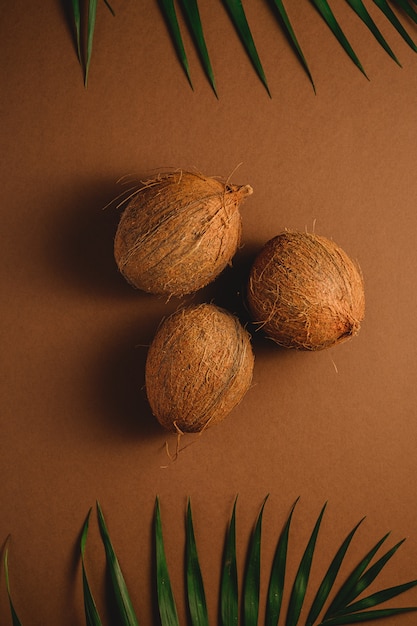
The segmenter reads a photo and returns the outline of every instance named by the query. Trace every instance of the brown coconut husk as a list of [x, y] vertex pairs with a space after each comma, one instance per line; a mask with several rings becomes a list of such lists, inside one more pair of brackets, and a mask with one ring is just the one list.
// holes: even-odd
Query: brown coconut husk
[[251, 385], [254, 361], [249, 332], [244, 329], [237, 317], [213, 304], [201, 304], [180, 309], [162, 322], [152, 342], [148, 352], [145, 371], [146, 392], [152, 412], [163, 427], [170, 431], [180, 433], [200, 432], [224, 419], [241, 400]]
[[253, 319], [268, 337], [283, 347], [307, 350], [319, 350], [338, 344], [358, 334], [365, 311], [364, 283], [360, 268], [339, 246], [327, 238], [308, 233], [286, 231], [267, 242], [255, 260], [250, 271], [247, 294], [248, 305]]
[[181, 296], [195, 292], [213, 281], [231, 261], [239, 245], [241, 236], [241, 219], [239, 207], [243, 199], [252, 193], [251, 186], [236, 186], [211, 177], [185, 171], [161, 174], [133, 194], [122, 214], [114, 241], [114, 256], [120, 272], [132, 286], [153, 294]]

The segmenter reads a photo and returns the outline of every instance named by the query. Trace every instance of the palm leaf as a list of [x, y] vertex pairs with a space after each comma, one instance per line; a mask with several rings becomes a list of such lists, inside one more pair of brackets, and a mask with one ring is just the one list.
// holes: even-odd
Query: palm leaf
[[333, 616], [340, 610], [355, 599], [356, 595], [355, 590], [358, 581], [374, 556], [389, 535], [389, 532], [381, 538], [357, 565], [348, 577], [334, 598], [327, 610], [324, 616], [324, 620]]
[[83, 591], [84, 608], [86, 620], [86, 626], [102, 626], [102, 624], [90, 587], [85, 567], [85, 551], [87, 539], [91, 509], [90, 509], [82, 529], [80, 544], [80, 548], [82, 569]]
[[416, 586], [417, 586], [417, 580], [408, 582], [379, 591], [348, 605], [344, 610], [338, 612], [338, 615], [348, 615], [365, 610], [383, 603], [403, 593]]
[[393, 26], [401, 36], [404, 40], [413, 50], [417, 52], [417, 47], [391, 8], [388, 4], [387, 0], [372, 0], [384, 14]]
[[411, 607], [406, 607], [404, 608], [391, 608], [366, 611], [345, 616], [341, 616], [321, 622], [318, 626], [342, 626], [350, 624], [361, 623], [369, 621], [377, 620], [416, 611], [417, 608]]
[[328, 26], [351, 59], [364, 75], [366, 77], [367, 77], [366, 73], [361, 63], [342, 30], [333, 13], [327, 1], [328, 0], [312, 0], [312, 1], [316, 7]]
[[296, 626], [298, 621], [305, 596], [311, 568], [313, 556], [319, 530], [326, 506], [325, 504], [320, 513], [304, 553], [299, 566], [294, 582], [290, 597], [286, 622], [286, 626]]
[[84, 81], [86, 87], [87, 85], [93, 47], [93, 42], [95, 27], [97, 8], [97, 0], [89, 0], [88, 10], [87, 33], [86, 61], [85, 64], [85, 77]]
[[314, 599], [306, 620], [306, 626], [312, 626], [317, 619], [332, 589], [344, 558], [348, 548], [358, 528], [365, 518], [363, 518], [350, 532], [347, 536], [338, 550], [329, 567], [325, 575], [317, 593]]
[[259, 610], [260, 580], [260, 567], [261, 545], [262, 521], [265, 504], [268, 497], [267, 495], [261, 506], [250, 542], [244, 582], [243, 595], [243, 618], [244, 626], [257, 626]]
[[170, 580], [167, 564], [164, 546], [159, 498], [156, 498], [155, 507], [155, 543], [156, 565], [156, 580], [158, 605], [161, 622], [161, 626], [179, 626], [178, 617]]
[[311, 82], [315, 93], [315, 85], [308, 65], [291, 23], [290, 21], [282, 0], [273, 0], [275, 6], [280, 16], [284, 30], [289, 38], [291, 42], [294, 47], [299, 59]]
[[82, 64], [81, 47], [81, 23], [80, 4], [79, 0], [72, 0], [72, 14], [75, 31], [76, 47], [78, 59], [81, 65]]
[[275, 552], [270, 575], [268, 590], [266, 610], [265, 626], [275, 626], [278, 622], [281, 610], [284, 587], [288, 546], [289, 532], [294, 509], [298, 501], [298, 498], [291, 508], [288, 518], [279, 538]]
[[259, 77], [267, 91], [268, 95], [271, 96], [267, 81], [251, 32], [241, 0], [224, 0], [225, 5], [226, 5], [233, 23], [240, 37], [246, 51]]
[[410, 5], [407, 1], [408, 0], [393, 0], [393, 2], [399, 6], [413, 21], [417, 23], [417, 13]]
[[190, 74], [189, 65], [184, 46], [176, 13], [174, 4], [174, 0], [160, 0], [160, 7], [169, 28], [173, 42], [175, 48], [179, 59], [184, 70], [189, 83], [193, 90], [193, 87]]
[[192, 626], [208, 626], [208, 617], [204, 587], [197, 551], [193, 524], [191, 504], [188, 500], [187, 514], [186, 535], [186, 570], [187, 592], [188, 605]]
[[101, 508], [97, 501], [97, 508], [99, 525], [106, 556], [107, 566], [114, 596], [118, 612], [118, 618], [121, 626], [138, 626], [138, 621], [133, 608], [126, 584], [115, 552], [112, 544]]
[[13, 626], [22, 626], [21, 622], [15, 610], [11, 595], [10, 586], [9, 576], [8, 559], [8, 544], [9, 538], [8, 538], [5, 549], [4, 556], [4, 567], [6, 586], [9, 604]]
[[209, 56], [206, 44], [198, 7], [197, 0], [182, 0], [182, 4], [188, 21], [188, 24], [192, 34], [202, 62], [206, 74], [209, 80], [216, 97], [217, 97], [217, 91], [216, 89], [214, 75]]
[[399, 65], [401, 65], [397, 58], [379, 30], [375, 23], [371, 17], [362, 0], [347, 0], [348, 3], [355, 12], [366, 25], [372, 33], [376, 39], [393, 60]]
[[237, 497], [234, 503], [232, 514], [226, 536], [225, 548], [223, 557], [220, 596], [220, 614], [222, 626], [236, 626], [238, 623], [238, 581], [236, 557], [236, 511]]

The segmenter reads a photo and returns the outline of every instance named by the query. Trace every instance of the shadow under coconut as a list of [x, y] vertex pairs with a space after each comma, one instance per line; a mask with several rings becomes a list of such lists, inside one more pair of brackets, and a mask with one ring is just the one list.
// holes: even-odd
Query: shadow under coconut
[[147, 399], [144, 385], [145, 377], [145, 366], [148, 346], [152, 332], [151, 328], [147, 334], [142, 325], [140, 334], [132, 330], [122, 335], [115, 335], [111, 343], [97, 352], [95, 376], [95, 399], [98, 404], [105, 426], [113, 432], [125, 437], [149, 438], [158, 437], [163, 438], [163, 430], [152, 414]]
[[242, 324], [251, 335], [252, 345], [256, 356], [272, 352], [286, 354], [288, 350], [277, 344], [265, 335], [260, 325], [253, 322], [247, 302], [247, 288], [250, 271], [255, 258], [263, 247], [263, 243], [252, 242], [242, 246], [235, 255], [232, 265], [226, 268], [214, 282], [205, 289], [206, 300], [226, 309], [237, 316]]
[[120, 274], [113, 256], [114, 239], [122, 209], [117, 207], [116, 197], [123, 192], [123, 188], [114, 181], [100, 179], [72, 185], [70, 190], [66, 191], [64, 200], [56, 200], [60, 205], [53, 218], [53, 226], [48, 232], [48, 240], [45, 247], [49, 269], [53, 267], [57, 277], [67, 285], [72, 284], [79, 290], [88, 292], [108, 294], [118, 296], [134, 296], [135, 292]]

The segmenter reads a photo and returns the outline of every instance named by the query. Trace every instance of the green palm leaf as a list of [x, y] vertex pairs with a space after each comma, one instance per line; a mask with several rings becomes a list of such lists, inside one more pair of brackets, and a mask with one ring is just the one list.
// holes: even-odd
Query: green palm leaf
[[9, 537], [5, 545], [4, 559], [4, 567], [6, 586], [10, 609], [12, 621], [13, 626], [22, 626], [21, 622], [15, 610], [11, 595], [10, 586], [9, 576], [8, 559], [8, 545]]
[[265, 626], [276, 626], [278, 622], [281, 610], [285, 579], [288, 545], [289, 532], [294, 509], [298, 501], [297, 498], [291, 509], [288, 518], [279, 538], [275, 552], [270, 575], [268, 590], [266, 610]]
[[394, 546], [360, 577], [352, 589], [348, 602], [352, 602], [357, 597], [366, 589], [367, 589], [380, 573], [385, 565], [392, 557], [405, 540], [402, 540]]
[[315, 85], [308, 65], [291, 23], [290, 21], [282, 0], [273, 0], [275, 6], [280, 16], [282, 23], [284, 29], [291, 42], [294, 47], [299, 59], [311, 82], [315, 92]]
[[394, 608], [380, 609], [362, 612], [349, 615], [336, 617], [332, 619], [321, 622], [318, 626], [342, 626], [350, 624], [363, 623], [369, 621], [377, 620], [416, 611], [417, 608], [411, 607], [406, 607], [404, 608]]
[[239, 35], [247, 53], [258, 75], [267, 91], [268, 95], [271, 96], [267, 81], [252, 35], [241, 0], [224, 0], [225, 5], [226, 5], [233, 23]]
[[348, 615], [365, 610], [383, 603], [409, 590], [417, 585], [417, 580], [402, 584], [385, 589], [370, 595], [356, 602], [350, 604], [343, 610], [338, 612], [338, 615]]
[[390, 533], [388, 533], [381, 538], [357, 565], [348, 577], [336, 595], [325, 613], [324, 620], [334, 616], [338, 611], [342, 609], [356, 598], [356, 587], [362, 575], [375, 555]]
[[238, 622], [238, 581], [236, 557], [236, 511], [237, 497], [234, 503], [232, 514], [226, 535], [225, 548], [223, 557], [220, 596], [220, 608], [221, 626], [237, 626]]
[[367, 77], [366, 73], [361, 63], [342, 30], [333, 13], [327, 1], [328, 0], [312, 0], [321, 15], [346, 52], [355, 64], [366, 77]]
[[399, 6], [413, 21], [417, 23], [417, 13], [410, 5], [407, 1], [408, 0], [393, 0], [393, 2]]
[[358, 528], [365, 518], [363, 518], [350, 532], [345, 539], [333, 559], [325, 575], [317, 593], [314, 599], [306, 621], [306, 626], [312, 626], [316, 621], [332, 589], [344, 558], [348, 548]]
[[390, 47], [386, 41], [367, 10], [362, 0], [347, 0], [348, 3], [355, 12], [361, 19], [366, 25], [372, 33], [376, 39], [393, 60], [399, 65], [401, 65], [397, 58]]
[[137, 618], [135, 614], [124, 578], [115, 552], [110, 538], [103, 514], [99, 503], [97, 503], [98, 520], [101, 534], [106, 556], [107, 566], [113, 592], [118, 612], [118, 617], [120, 626], [139, 626]]
[[263, 502], [257, 518], [255, 526], [250, 542], [244, 582], [243, 595], [243, 620], [244, 626], [257, 626], [259, 610], [260, 580], [260, 568], [261, 546], [262, 523], [263, 513], [266, 501], [268, 497], [267, 495]]
[[304, 553], [298, 570], [295, 579], [291, 593], [289, 603], [286, 622], [286, 626], [295, 626], [298, 622], [306, 592], [316, 543], [319, 530], [326, 506], [325, 504], [320, 513]]
[[189, 83], [193, 90], [193, 87], [190, 74], [189, 65], [184, 46], [175, 9], [174, 0], [160, 0], [160, 6], [169, 29], [176, 51]]
[[159, 498], [156, 498], [155, 509], [155, 542], [156, 564], [156, 578], [158, 605], [161, 622], [161, 626], [179, 626], [178, 617], [170, 580], [167, 564], [164, 546]]
[[192, 626], [209, 626], [208, 617], [204, 587], [197, 551], [192, 516], [191, 504], [188, 500], [186, 531], [186, 570], [187, 592], [188, 605]]
[[85, 86], [87, 86], [92, 53], [93, 47], [93, 42], [95, 27], [97, 8], [97, 0], [89, 0], [88, 10], [87, 33], [86, 61], [85, 66], [85, 79], [84, 77]]
[[81, 535], [80, 545], [81, 561], [82, 569], [83, 591], [84, 606], [86, 621], [86, 626], [102, 626], [102, 624], [91, 590], [87, 576], [85, 565], [85, 551], [87, 539], [91, 509], [90, 509], [83, 527]]
[[417, 52], [417, 47], [391, 8], [386, 0], [372, 0], [384, 14], [393, 26], [401, 36], [404, 40], [413, 50]]
[[81, 23], [80, 4], [79, 0], [72, 0], [72, 14], [75, 31], [76, 47], [78, 59], [81, 65], [82, 64], [81, 47]]
[[187, 18], [189, 27], [192, 34], [202, 62], [206, 74], [209, 80], [216, 97], [217, 97], [217, 93], [213, 71], [206, 44], [202, 25], [198, 7], [197, 0], [182, 0], [182, 4]]

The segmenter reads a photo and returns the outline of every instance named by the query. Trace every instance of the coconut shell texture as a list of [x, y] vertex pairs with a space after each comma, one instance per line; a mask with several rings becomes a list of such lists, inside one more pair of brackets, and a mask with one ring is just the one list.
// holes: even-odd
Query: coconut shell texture
[[308, 233], [285, 231], [267, 242], [255, 260], [250, 270], [247, 294], [248, 306], [254, 321], [267, 336], [283, 347], [307, 350], [322, 350], [346, 340], [358, 333], [365, 313], [365, 301], [363, 277], [359, 268], [340, 247], [327, 238]]
[[242, 399], [251, 385], [254, 362], [254, 358], [249, 334], [233, 314], [212, 304], [199, 304], [180, 309], [162, 322], [149, 348], [145, 371], [146, 392], [152, 412], [163, 427], [170, 431], [181, 433], [198, 432], [223, 420]]
[[147, 183], [133, 195], [122, 214], [114, 240], [114, 256], [120, 272], [132, 286], [150, 293], [171, 296], [180, 296], [195, 292], [213, 281], [231, 261], [240, 243], [242, 225], [239, 206], [244, 198], [252, 193], [250, 185], [238, 186], [221, 182], [217, 179], [184, 171], [178, 171], [171, 173], [161, 174], [154, 180]]

